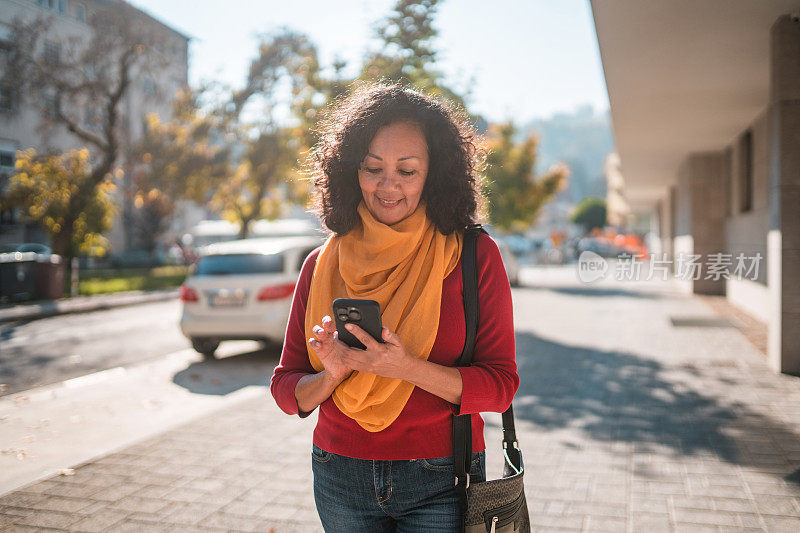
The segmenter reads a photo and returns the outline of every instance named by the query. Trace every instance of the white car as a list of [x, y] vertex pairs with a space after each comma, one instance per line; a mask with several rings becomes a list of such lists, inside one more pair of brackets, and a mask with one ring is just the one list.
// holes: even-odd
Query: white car
[[208, 245], [201, 250], [200, 257], [179, 291], [184, 306], [180, 322], [181, 331], [191, 342], [194, 349], [210, 359], [222, 340], [258, 340], [264, 342], [283, 343], [293, 293], [302, 264], [309, 253], [324, 242], [322, 235], [269, 238], [244, 239]]
[[520, 285], [519, 278], [519, 273], [520, 269], [519, 262], [517, 258], [505, 240], [494, 237], [499, 249], [505, 268], [509, 282], [512, 287], [517, 287]]

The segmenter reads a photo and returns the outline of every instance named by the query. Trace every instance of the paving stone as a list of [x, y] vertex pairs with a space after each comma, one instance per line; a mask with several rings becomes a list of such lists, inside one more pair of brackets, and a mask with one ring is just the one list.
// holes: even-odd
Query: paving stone
[[51, 511], [38, 511], [29, 515], [18, 517], [15, 521], [16, 524], [36, 527], [49, 528], [66, 529], [72, 524], [83, 518], [78, 515]]
[[788, 517], [762, 516], [763, 519], [766, 525], [767, 529], [770, 533], [797, 533], [800, 529], [800, 518], [796, 517]]
[[296, 508], [284, 505], [272, 504], [267, 504], [257, 511], [256, 515], [266, 519], [273, 520], [287, 520], [293, 517], [297, 513]]
[[264, 519], [260, 517], [247, 517], [236, 515], [231, 515], [223, 513], [213, 513], [201, 521], [198, 525], [205, 527], [214, 527], [232, 530], [247, 531], [257, 531], [258, 526], [264, 522]]
[[127, 512], [107, 508], [96, 512], [84, 519], [70, 526], [70, 530], [84, 532], [100, 532], [122, 521], [127, 516]]
[[736, 499], [731, 499], [713, 498], [712, 501], [714, 510], [742, 513], [756, 513], [756, 505], [752, 500]]
[[103, 488], [91, 485], [84, 485], [61, 483], [57, 483], [48, 487], [44, 492], [45, 495], [79, 498], [87, 498], [98, 492], [103, 490]]
[[165, 500], [132, 496], [127, 496], [111, 504], [113, 508], [124, 511], [133, 512], [157, 513], [170, 505], [170, 502]]
[[57, 496], [51, 496], [38, 502], [35, 506], [36, 509], [41, 510], [71, 512], [73, 513], [89, 506], [94, 503], [92, 500], [69, 498]]
[[218, 510], [218, 506], [196, 501], [195, 503], [172, 504], [166, 512], [162, 511], [160, 515], [165, 522], [175, 523], [183, 525], [194, 525], [201, 521], [207, 516]]
[[742, 528], [751, 529], [756, 529], [763, 530], [764, 526], [762, 524], [760, 519], [758, 515], [754, 514], [737, 514], [736, 517], [739, 524]]
[[665, 513], [639, 512], [631, 512], [630, 521], [631, 526], [634, 532], [645, 531], [663, 531], [670, 528], [670, 520], [669, 515]]
[[759, 495], [754, 497], [758, 511], [764, 515], [777, 515], [793, 517], [799, 516], [800, 508], [794, 498], [775, 496], [763, 496]]
[[100, 500], [111, 502], [117, 501], [125, 497], [142, 489], [143, 487], [138, 485], [126, 483], [121, 483], [121, 484], [105, 489], [99, 491], [93, 494], [93, 499]]
[[604, 516], [589, 516], [583, 531], [597, 531], [612, 532], [614, 533], [627, 530], [627, 522], [625, 518], [615, 518]]
[[681, 523], [689, 523], [704, 524], [731, 527], [737, 526], [737, 522], [734, 515], [729, 513], [723, 512], [708, 511], [687, 509], [676, 509], [674, 513], [676, 522]]
[[13, 492], [0, 497], [0, 505], [4, 506], [23, 507], [31, 507], [48, 497], [45, 495], [19, 491], [17, 492]]

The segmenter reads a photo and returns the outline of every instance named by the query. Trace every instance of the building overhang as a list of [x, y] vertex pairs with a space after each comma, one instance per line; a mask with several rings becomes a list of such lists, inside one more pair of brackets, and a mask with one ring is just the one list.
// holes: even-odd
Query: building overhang
[[690, 153], [725, 149], [769, 104], [770, 56], [770, 26], [783, 14], [800, 13], [800, 0], [769, 0], [734, 2], [727, 0], [590, 0], [609, 97], [613, 130], [626, 184], [626, 195], [632, 205], [653, 205], [676, 180], [679, 165]]

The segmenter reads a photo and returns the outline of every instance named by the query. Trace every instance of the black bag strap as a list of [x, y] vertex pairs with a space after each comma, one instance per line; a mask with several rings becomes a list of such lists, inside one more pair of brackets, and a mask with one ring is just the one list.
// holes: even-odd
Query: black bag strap
[[[477, 265], [477, 240], [480, 234], [486, 232], [480, 224], [473, 224], [465, 228], [462, 251], [462, 263], [463, 297], [466, 327], [465, 344], [456, 366], [470, 366], [472, 361], [479, 320], [478, 270]], [[469, 485], [469, 471], [471, 466], [472, 444], [471, 415], [453, 415], [453, 450], [456, 490], [463, 516], [467, 514], [467, 489]], [[505, 457], [504, 477], [510, 473], [518, 473], [522, 471], [522, 461], [515, 430], [513, 407], [509, 407], [502, 415], [503, 435], [503, 446]]]
[[[486, 231], [478, 224], [474, 224], [467, 227], [464, 232], [462, 251], [462, 288], [466, 330], [464, 348], [455, 366], [469, 366], [472, 361], [479, 317], [477, 258], [477, 240], [480, 233]], [[471, 466], [472, 450], [472, 439], [471, 414], [453, 416], [453, 427], [452, 433], [455, 483], [462, 514], [466, 514], [467, 504], [466, 490], [469, 485], [469, 471]]]

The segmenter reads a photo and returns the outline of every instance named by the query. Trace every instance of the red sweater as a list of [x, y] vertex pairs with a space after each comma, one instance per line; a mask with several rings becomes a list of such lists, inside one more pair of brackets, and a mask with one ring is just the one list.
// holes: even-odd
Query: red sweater
[[[416, 386], [401, 413], [390, 426], [380, 432], [369, 432], [341, 412], [330, 397], [322, 403], [313, 437], [314, 444], [327, 451], [355, 458], [378, 460], [402, 460], [452, 456], [452, 414], [472, 414], [473, 452], [485, 450], [482, 411], [503, 412], [508, 408], [519, 385], [516, 363], [511, 291], [497, 244], [487, 235], [481, 234], [478, 240], [479, 324], [472, 366], [459, 368], [463, 382], [462, 404], [456, 406]], [[320, 249], [310, 254], [303, 265], [295, 291], [280, 362], [271, 379], [270, 390], [279, 407], [288, 414], [309, 415], [299, 412], [294, 392], [301, 376], [315, 372], [309, 361], [304, 327], [306, 307], [311, 279]], [[460, 355], [465, 341], [465, 323], [462, 294], [462, 275], [460, 262], [443, 283], [439, 329], [428, 360], [441, 365], [453, 366]]]

